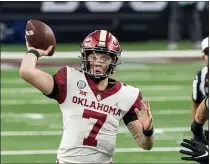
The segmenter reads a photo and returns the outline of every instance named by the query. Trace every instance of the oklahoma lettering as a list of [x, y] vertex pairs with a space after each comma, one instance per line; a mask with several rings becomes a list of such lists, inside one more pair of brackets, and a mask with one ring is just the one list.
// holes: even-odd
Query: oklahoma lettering
[[110, 106], [108, 105], [107, 105], [93, 101], [89, 102], [88, 101], [87, 99], [81, 98], [74, 96], [73, 95], [72, 101], [73, 103], [84, 106], [89, 108], [93, 108], [93, 109], [102, 111], [106, 113], [113, 114], [111, 115], [116, 115], [120, 116], [121, 114], [121, 110]]

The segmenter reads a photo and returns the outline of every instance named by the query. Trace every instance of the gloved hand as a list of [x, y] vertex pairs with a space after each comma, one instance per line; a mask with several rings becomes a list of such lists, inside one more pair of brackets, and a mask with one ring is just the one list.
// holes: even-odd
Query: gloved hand
[[181, 146], [191, 150], [180, 150], [180, 153], [191, 156], [189, 157], [181, 157], [182, 160], [190, 161], [194, 161], [199, 162], [202, 164], [208, 164], [209, 162], [209, 150], [204, 143], [197, 141], [196, 141], [193, 139], [189, 140], [187, 139], [183, 139], [182, 143], [181, 141]]

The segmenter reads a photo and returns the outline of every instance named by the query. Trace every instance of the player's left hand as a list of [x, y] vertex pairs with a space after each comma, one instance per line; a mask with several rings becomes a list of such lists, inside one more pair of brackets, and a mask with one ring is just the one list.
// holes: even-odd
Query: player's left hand
[[142, 126], [144, 130], [148, 130], [148, 131], [152, 129], [152, 115], [150, 109], [149, 100], [148, 102], [147, 100], [145, 105], [143, 101], [142, 102], [144, 109], [144, 111], [142, 115], [140, 111], [139, 110], [139, 109], [136, 108], [135, 111]]

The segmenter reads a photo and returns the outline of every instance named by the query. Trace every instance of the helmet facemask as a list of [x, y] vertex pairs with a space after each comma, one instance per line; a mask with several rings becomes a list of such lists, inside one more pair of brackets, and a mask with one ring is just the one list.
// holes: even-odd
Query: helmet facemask
[[[122, 64], [118, 62], [120, 57], [121, 51], [119, 52], [107, 50], [107, 48], [103, 48], [99, 47], [97, 48], [82, 48], [81, 51], [81, 57], [80, 55], [81, 63], [81, 67], [84, 72], [93, 78], [98, 80], [102, 80], [105, 79], [111, 75], [115, 73], [117, 65]], [[101, 74], [97, 74], [93, 73], [96, 71], [89, 69], [91, 68], [91, 64], [94, 65], [93, 61], [89, 61], [88, 58], [88, 56], [91, 54], [96, 54], [94, 55], [104, 54], [109, 55], [112, 59], [112, 61], [110, 62], [105, 61], [101, 62], [96, 62], [98, 63], [102, 63], [107, 65], [107, 69], [105, 73], [104, 72]], [[92, 69], [94, 69], [94, 66], [92, 66]]]

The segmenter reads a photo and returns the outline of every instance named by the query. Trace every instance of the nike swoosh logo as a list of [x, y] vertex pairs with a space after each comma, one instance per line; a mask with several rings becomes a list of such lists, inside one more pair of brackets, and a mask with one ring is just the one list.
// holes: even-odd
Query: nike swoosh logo
[[206, 151], [205, 150], [205, 154], [202, 155], [197, 157], [194, 157], [195, 159], [204, 157], [208, 156], [208, 152]]

